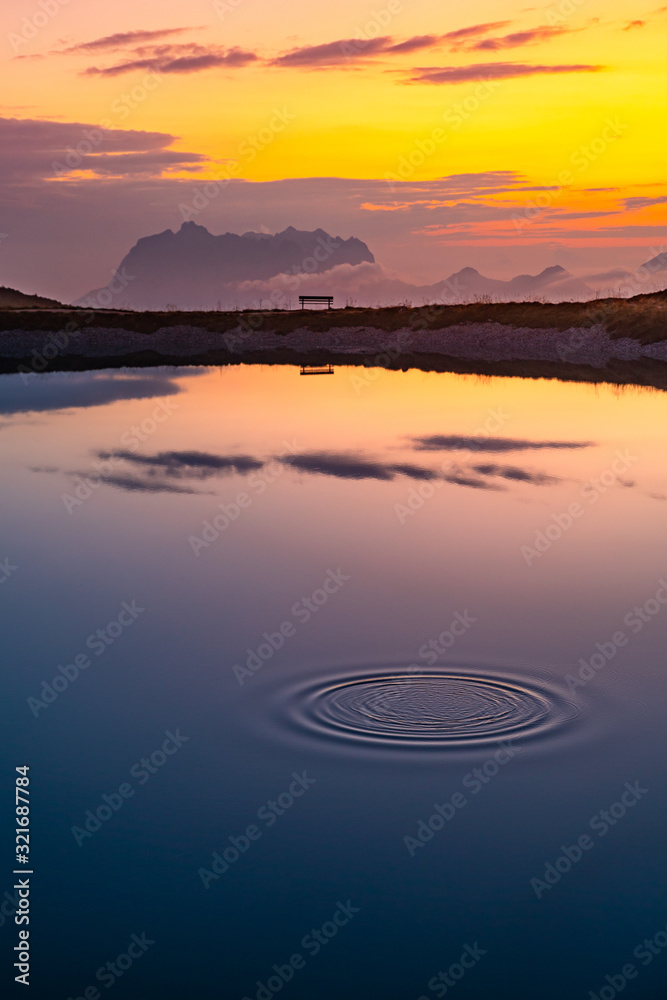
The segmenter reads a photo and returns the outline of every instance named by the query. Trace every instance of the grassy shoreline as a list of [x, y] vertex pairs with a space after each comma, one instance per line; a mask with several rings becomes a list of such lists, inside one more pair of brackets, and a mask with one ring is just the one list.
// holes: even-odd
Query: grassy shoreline
[[[329, 365], [363, 369], [380, 368], [390, 371], [420, 370], [424, 372], [445, 373], [490, 377], [541, 379], [650, 388], [667, 392], [667, 363], [645, 359], [637, 361], [612, 361], [603, 369], [585, 365], [536, 361], [484, 361], [435, 355], [407, 353], [379, 364], [354, 355], [318, 350], [299, 355], [287, 348], [281, 351], [249, 351], [231, 355], [227, 352], [206, 352], [199, 355], [166, 355], [149, 350], [105, 357], [62, 356], [46, 373], [95, 371], [134, 368], [146, 368], [249, 365], [279, 365], [297, 368], [303, 365]], [[31, 358], [0, 358], [0, 374], [14, 374], [30, 367]]]
[[371, 308], [348, 307], [329, 310], [276, 310], [140, 312], [136, 311], [72, 307], [0, 308], [0, 332], [12, 329], [39, 330], [63, 329], [68, 323], [112, 329], [122, 329], [150, 336], [162, 328], [180, 325], [194, 326], [213, 332], [226, 333], [245, 325], [287, 334], [306, 325], [315, 332], [343, 326], [365, 326], [388, 332], [406, 328], [417, 330], [436, 330], [468, 323], [499, 323], [507, 326], [564, 330], [603, 324], [612, 338], [630, 337], [645, 345], [667, 339], [667, 291], [627, 298], [611, 298], [580, 302], [547, 303], [535, 302], [477, 302], [461, 305], [433, 304], [415, 308], [406, 306]]
[[[645, 357], [632, 360], [611, 359], [602, 367], [574, 360], [491, 360], [447, 354], [437, 343], [437, 332], [456, 327], [470, 329], [491, 323], [510, 332], [524, 329], [538, 347], [540, 334], [602, 327], [614, 341], [625, 337], [644, 346], [667, 341], [667, 291], [627, 299], [610, 299], [581, 303], [473, 303], [468, 305], [319, 310], [216, 312], [141, 312], [48, 307], [0, 309], [0, 373], [31, 370], [48, 372], [95, 370], [105, 368], [248, 364], [314, 365], [327, 364], [405, 370], [415, 368], [428, 371], [646, 386], [667, 391], [667, 362]], [[360, 353], [337, 349], [335, 334], [345, 328], [364, 328], [382, 333], [407, 332], [409, 341], [397, 351]], [[43, 365], [35, 366], [35, 344], [42, 344], [54, 335], [61, 335], [62, 349], [51, 351]], [[182, 354], [174, 337], [181, 336], [180, 327], [207, 334], [207, 344], [185, 340]], [[298, 332], [300, 343], [281, 346], [282, 337]], [[270, 350], [262, 337], [271, 333], [278, 341]], [[120, 348], [113, 343], [120, 332], [126, 338]], [[22, 349], [22, 333], [27, 334], [25, 355]], [[330, 346], [326, 345], [326, 332], [333, 332]], [[108, 330], [109, 353], [103, 349]], [[412, 333], [419, 346], [409, 342]], [[313, 346], [307, 342], [312, 332]]]

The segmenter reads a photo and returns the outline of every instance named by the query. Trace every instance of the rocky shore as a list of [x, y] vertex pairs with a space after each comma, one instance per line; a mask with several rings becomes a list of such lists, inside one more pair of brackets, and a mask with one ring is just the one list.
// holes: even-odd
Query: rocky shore
[[369, 326], [337, 326], [316, 330], [305, 324], [289, 331], [271, 330], [269, 318], [258, 330], [240, 322], [236, 328], [219, 331], [195, 325], [173, 323], [145, 332], [114, 326], [86, 326], [58, 329], [6, 329], [0, 332], [0, 365], [3, 372], [31, 372], [172, 364], [228, 364], [253, 362], [307, 365], [325, 362], [376, 367], [512, 374], [582, 380], [589, 371], [591, 381], [635, 382], [667, 388], [667, 339], [645, 344], [630, 337], [611, 337], [602, 324], [567, 329], [520, 327], [495, 322], [467, 323], [426, 330], [403, 328], [390, 331]]

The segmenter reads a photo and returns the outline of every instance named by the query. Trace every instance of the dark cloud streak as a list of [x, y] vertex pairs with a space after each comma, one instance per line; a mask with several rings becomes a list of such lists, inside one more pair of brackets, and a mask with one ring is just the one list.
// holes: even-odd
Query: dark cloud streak
[[535, 450], [579, 449], [593, 446], [593, 442], [544, 441], [532, 441], [519, 439], [448, 435], [431, 435], [411, 438], [414, 444], [415, 449], [421, 451], [455, 451], [462, 450], [495, 453]]
[[174, 478], [186, 478], [191, 477], [204, 478], [235, 473], [242, 475], [261, 469], [265, 463], [261, 460], [245, 455], [223, 456], [197, 451], [174, 451], [164, 452], [153, 455], [146, 455], [124, 450], [118, 450], [113, 452], [100, 451], [97, 456], [104, 461], [115, 460], [128, 462]]
[[506, 20], [504, 21], [481, 23], [460, 29], [447, 33], [443, 38], [456, 42], [488, 33], [491, 31], [498, 30], [508, 26], [512, 21]]
[[364, 60], [375, 54], [387, 51], [393, 43], [393, 39], [387, 35], [367, 40], [363, 39], [344, 39], [318, 45], [295, 48], [271, 60], [269, 64], [275, 67], [313, 67], [339, 65], [347, 63], [352, 59]]
[[491, 477], [497, 477], [512, 481], [520, 482], [524, 482], [539, 486], [544, 485], [549, 485], [559, 481], [558, 477], [554, 477], [543, 473], [535, 472], [512, 466], [502, 466], [491, 463], [483, 464], [474, 465], [473, 469], [481, 475]]
[[113, 51], [142, 42], [152, 41], [198, 29], [194, 28], [183, 27], [158, 30], [139, 30], [117, 33], [96, 39], [89, 42], [81, 43], [57, 51], [57, 54], [65, 54], [84, 53], [100, 51]]
[[[120, 474], [102, 475], [98, 480], [107, 485], [130, 492], [163, 493], [195, 495], [201, 492], [191, 487], [181, 486], [154, 479], [144, 480]], [[81, 474], [84, 478], [86, 474]]]
[[541, 26], [537, 28], [508, 34], [504, 36], [484, 39], [469, 47], [470, 51], [495, 51], [548, 41], [565, 33], [567, 29], [560, 27]]
[[464, 82], [498, 79], [508, 79], [540, 75], [558, 75], [583, 72], [589, 73], [602, 71], [605, 67], [600, 65], [584, 64], [538, 65], [515, 63], [485, 63], [456, 67], [415, 67], [412, 71], [412, 75], [403, 82], [410, 84], [422, 83], [438, 85], [456, 84]]
[[[82, 75], [90, 76], [114, 77], [138, 70], [146, 70], [164, 74], [186, 74], [214, 68], [240, 68], [259, 60], [255, 53], [236, 47], [226, 49], [219, 47], [208, 47], [191, 44], [159, 47], [149, 54], [136, 58], [132, 58], [112, 66], [102, 68], [95, 66], [87, 68]], [[142, 53], [147, 50], [141, 48]]]

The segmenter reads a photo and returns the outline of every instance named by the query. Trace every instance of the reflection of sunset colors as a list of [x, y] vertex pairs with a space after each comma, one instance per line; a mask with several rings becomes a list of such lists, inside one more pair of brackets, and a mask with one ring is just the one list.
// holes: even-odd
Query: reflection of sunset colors
[[[215, 178], [272, 183], [300, 178], [290, 184], [253, 185], [217, 199], [198, 221], [217, 231], [324, 225], [367, 240], [381, 262], [398, 265], [404, 246], [420, 246], [412, 268], [436, 267], [429, 255], [459, 246], [474, 263], [482, 246], [494, 266], [512, 270], [500, 249], [509, 247], [523, 267], [533, 244], [553, 245], [548, 263], [569, 262], [562, 248], [618, 252], [618, 264], [640, 264], [665, 242], [663, 90], [667, 8], [643, 10], [625, 0], [575, 0], [517, 12], [503, 0], [480, 0], [467, 17], [438, 5], [398, 0], [368, 11], [356, 0], [342, 0], [334, 8], [291, 1], [277, 6], [268, 0], [219, 0], [193, 8], [148, 0], [138, 9], [126, 0], [105, 8], [87, 0], [35, 8], [10, 0], [1, 12], [7, 52], [0, 126], [2, 171], [21, 186], [24, 209], [48, 193], [63, 214], [63, 227], [78, 228], [68, 214], [84, 210], [59, 200], [76, 188], [99, 226], [105, 218], [122, 253], [137, 236], [180, 223], [178, 204], [191, 201], [196, 184]], [[116, 131], [99, 143], [84, 140], [84, 129], [101, 125]], [[333, 180], [315, 185], [309, 178], [364, 178], [363, 191]], [[121, 216], [116, 224], [108, 221], [111, 200]], [[22, 130], [10, 125], [9, 118], [25, 120]], [[123, 237], [113, 228], [124, 220]]]
[[[233, 563], [241, 602], [256, 568], [239, 553], [251, 541], [268, 561], [296, 577], [267, 619], [280, 625], [296, 600], [319, 586], [328, 567], [357, 579], [359, 553], [366, 553], [370, 607], [388, 601], [398, 624], [403, 620], [397, 604], [414, 587], [426, 609], [412, 645], [398, 651], [413, 658], [442, 616], [443, 593], [456, 595], [440, 628], [451, 623], [454, 609], [477, 617], [481, 602], [495, 623], [494, 658], [515, 649], [544, 650], [527, 622], [547, 608], [555, 627], [573, 614], [589, 640], [590, 621], [613, 607], [622, 616], [665, 571], [655, 539], [663, 530], [667, 486], [663, 450], [664, 394], [653, 390], [432, 373], [383, 371], [361, 394], [354, 391], [352, 368], [337, 368], [331, 379], [301, 379], [297, 367], [238, 367], [115, 375], [53, 375], [22, 384], [20, 376], [6, 377], [3, 414], [6, 458], [16, 475], [7, 492], [8, 519], [27, 516], [48, 551], [63, 532], [73, 539], [92, 522], [117, 525], [111, 537], [129, 553], [148, 544], [155, 556], [166, 537], [183, 570], [195, 563], [204, 580]], [[558, 625], [550, 655], [565, 660], [572, 634]], [[297, 566], [307, 555], [319, 568], [308, 589], [298, 579]], [[505, 609], [519, 607], [523, 629], [508, 628]], [[565, 529], [565, 515], [575, 502], [583, 512]], [[574, 579], [588, 596], [583, 603], [571, 592]], [[107, 533], [96, 534], [95, 549], [105, 550]], [[166, 419], [153, 419], [161, 401]], [[397, 565], [402, 583], [396, 595]], [[501, 579], [503, 599], [495, 597]]]
[[[483, 954], [459, 996], [494, 997], [547, 1000], [609, 995], [598, 984], [665, 924], [664, 902], [655, 879], [664, 850], [665, 670], [665, 392], [634, 387], [365, 368], [337, 365], [327, 378], [302, 378], [298, 363], [0, 375], [5, 579], [5, 736], [39, 779], [39, 807], [49, 867], [42, 908], [54, 921], [38, 970], [44, 984], [37, 997], [83, 997], [102, 961], [119, 953], [133, 926], [155, 943], [155, 961], [123, 979], [121, 997], [273, 997], [279, 992], [290, 1000], [434, 996], [428, 976], [456, 974], [458, 956]], [[136, 761], [158, 773], [147, 792], [131, 796]], [[662, 981], [638, 977], [628, 998], [656, 1000]], [[338, 939], [334, 909], [360, 915]], [[166, 749], [179, 740], [192, 748], [161, 768]], [[601, 842], [596, 852], [582, 848], [585, 830]], [[320, 928], [323, 954], [310, 961]]]

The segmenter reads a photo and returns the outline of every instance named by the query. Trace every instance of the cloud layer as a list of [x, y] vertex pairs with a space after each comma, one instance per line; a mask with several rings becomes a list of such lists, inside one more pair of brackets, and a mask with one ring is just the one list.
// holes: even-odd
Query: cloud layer
[[600, 65], [588, 64], [559, 64], [555, 65], [510, 63], [485, 63], [472, 65], [455, 67], [417, 67], [408, 78], [406, 83], [417, 84], [422, 83], [443, 85], [474, 81], [511, 79], [539, 75], [558, 75], [572, 73], [591, 73], [603, 71], [604, 67]]
[[[493, 35], [512, 23], [508, 20], [474, 24], [451, 32], [415, 35], [400, 39], [391, 35], [341, 38], [316, 44], [301, 45], [271, 56], [234, 46], [227, 48], [212, 44], [163, 41], [196, 29], [178, 28], [122, 32], [79, 43], [57, 51], [58, 55], [80, 56], [124, 52], [125, 57], [110, 65], [85, 67], [83, 75], [113, 77], [139, 71], [151, 71], [163, 74], [189, 74], [214, 69], [240, 69], [253, 64], [260, 64], [268, 68], [298, 70], [329, 69], [351, 69], [369, 63], [383, 64], [427, 49], [440, 49], [453, 53], [493, 52], [548, 42], [568, 32], [565, 27], [543, 25], [499, 35]], [[507, 64], [492, 75], [486, 63], [480, 66], [426, 67], [432, 75], [438, 69], [443, 73], [457, 71], [457, 75], [436, 80], [424, 75], [426, 69], [417, 67], [408, 73], [409, 82], [463, 82], [470, 80], [507, 78], [509, 74]], [[548, 72], [561, 73], [594, 69], [575, 65], [561, 64], [553, 67], [543, 66], [517, 66], [514, 77]]]
[[521, 439], [447, 435], [429, 435], [411, 439], [416, 450], [423, 451], [476, 451], [492, 453], [501, 453], [534, 450], [568, 450], [588, 448], [593, 446], [593, 442], [567, 441], [534, 441]]
[[[503, 490], [507, 483], [521, 483], [533, 486], [550, 485], [559, 481], [556, 477], [521, 467], [478, 462], [458, 463], [436, 469], [409, 461], [389, 461], [352, 452], [310, 451], [265, 459], [244, 454], [225, 455], [196, 451], [172, 451], [147, 454], [125, 449], [97, 451], [93, 472], [77, 472], [68, 474], [98, 479], [108, 485], [131, 492], [201, 493], [198, 483], [232, 475], [248, 476], [270, 466], [275, 474], [276, 464], [302, 475], [320, 476], [349, 481], [372, 481], [390, 483], [401, 477], [418, 482], [431, 482], [481, 490]], [[517, 442], [522, 450], [542, 446], [539, 442]], [[57, 468], [33, 471], [58, 472]], [[494, 451], [493, 441], [487, 450]]]

